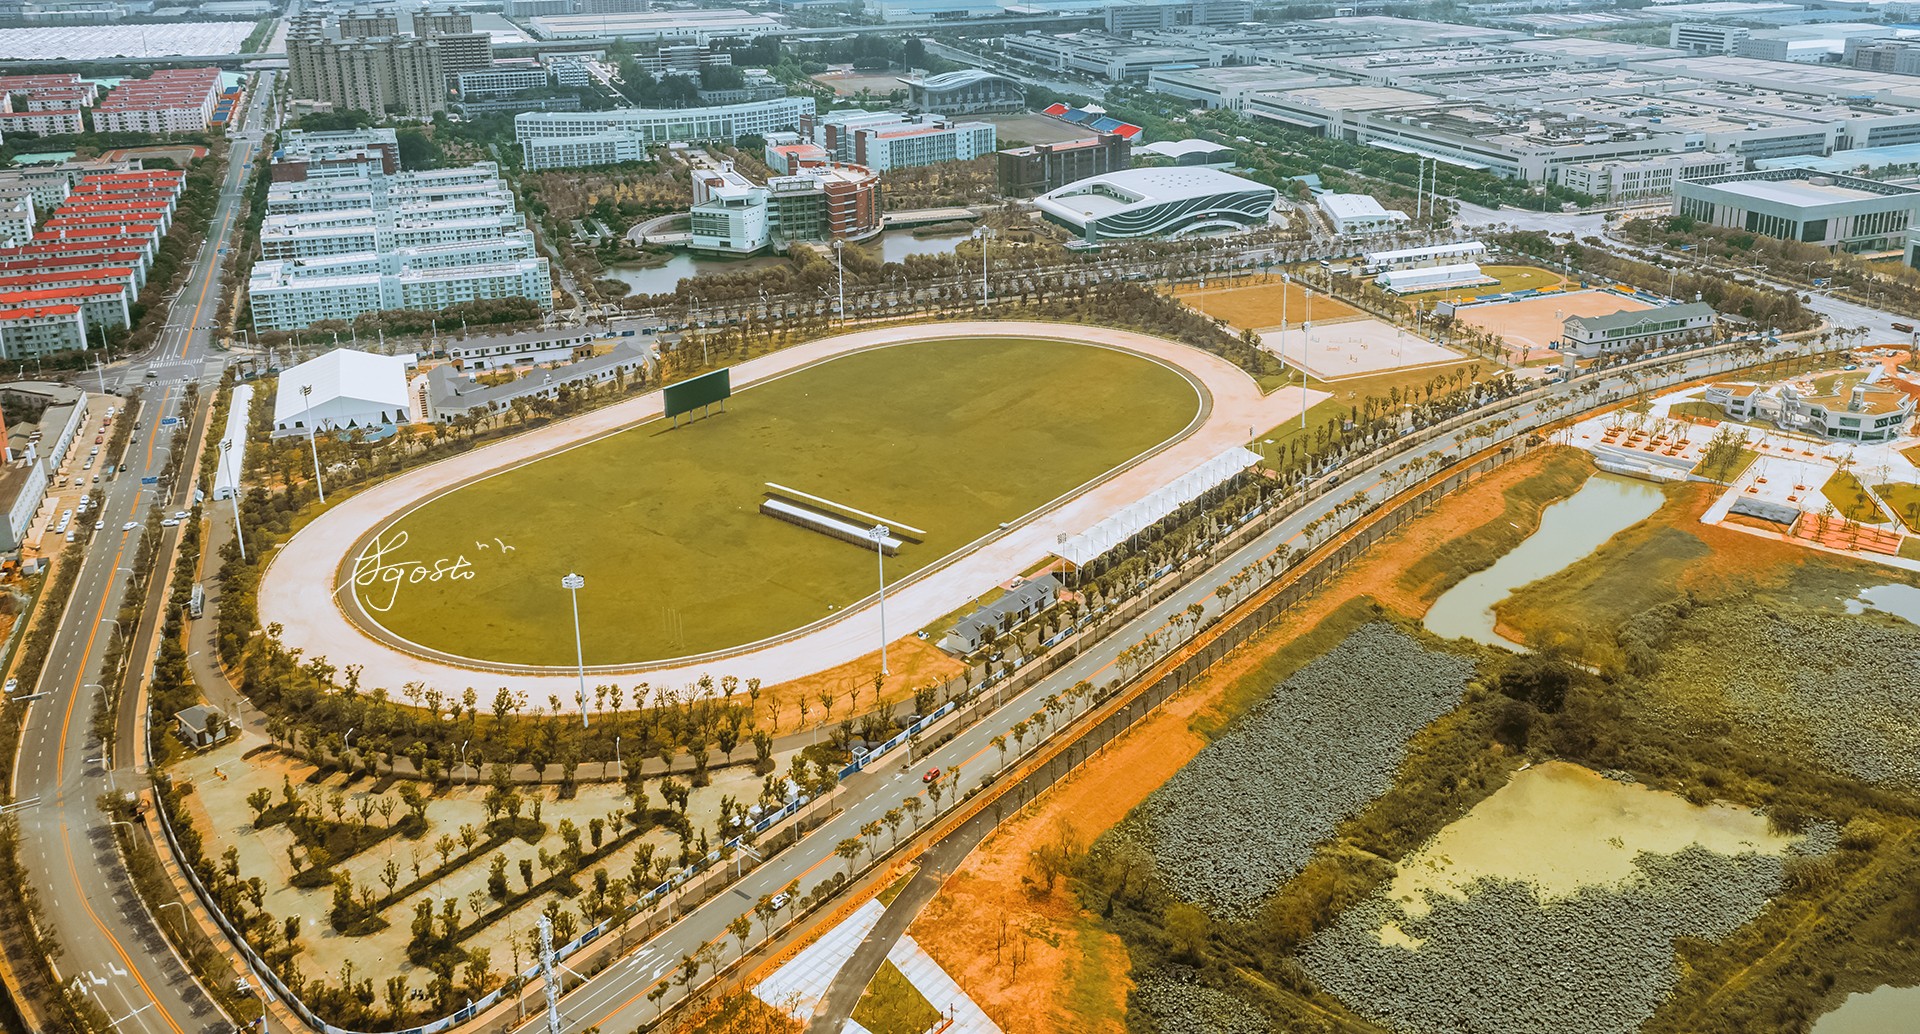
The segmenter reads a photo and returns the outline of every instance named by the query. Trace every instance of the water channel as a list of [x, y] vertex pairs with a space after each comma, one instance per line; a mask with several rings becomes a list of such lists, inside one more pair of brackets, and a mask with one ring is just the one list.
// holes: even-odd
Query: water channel
[[[788, 259], [775, 255], [761, 255], [744, 258], [700, 255], [677, 249], [664, 264], [656, 266], [612, 266], [605, 271], [604, 277], [626, 283], [634, 295], [672, 293], [682, 279], [715, 273], [737, 272], [784, 264]], [[964, 233], [917, 237], [909, 230], [886, 230], [876, 238], [857, 246], [884, 262], [900, 262], [909, 256], [951, 253], [969, 235]]]
[[1544, 509], [1538, 530], [1488, 568], [1472, 574], [1441, 596], [1427, 613], [1424, 623], [1427, 630], [1446, 638], [1462, 638], [1523, 652], [1525, 647], [1495, 633], [1494, 607], [1518, 588], [1555, 573], [1594, 552], [1612, 536], [1652, 515], [1665, 499], [1660, 489], [1650, 482], [1605, 472], [1594, 474], [1575, 494]]

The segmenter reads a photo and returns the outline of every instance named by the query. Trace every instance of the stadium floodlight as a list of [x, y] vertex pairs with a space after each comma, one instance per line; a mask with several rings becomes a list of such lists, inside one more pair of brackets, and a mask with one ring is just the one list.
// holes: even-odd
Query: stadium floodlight
[[316, 488], [318, 496], [318, 503], [325, 505], [325, 500], [320, 461], [317, 452], [317, 444], [314, 427], [311, 417], [311, 397], [314, 385], [306, 384], [299, 387], [305, 406], [303, 419], [307, 426], [315, 473]]
[[884, 611], [885, 597], [884, 562], [884, 544], [890, 536], [890, 529], [885, 525], [876, 525], [867, 531], [867, 537], [875, 543], [877, 566], [879, 574], [879, 595], [878, 602], [883, 676], [891, 673], [888, 666], [887, 649], [888, 643]]
[[578, 611], [577, 594], [578, 590], [584, 587], [584, 579], [575, 573], [570, 572], [562, 578], [562, 587], [570, 591], [576, 644], [577, 666], [579, 680], [576, 699], [580, 707], [583, 728], [590, 727], [585, 702], [584, 675], [584, 658]]
[[243, 563], [247, 558], [238, 499], [237, 479], [231, 458], [232, 439], [223, 439], [220, 444], [223, 465], [226, 469], [230, 501], [233, 508], [236, 540]]

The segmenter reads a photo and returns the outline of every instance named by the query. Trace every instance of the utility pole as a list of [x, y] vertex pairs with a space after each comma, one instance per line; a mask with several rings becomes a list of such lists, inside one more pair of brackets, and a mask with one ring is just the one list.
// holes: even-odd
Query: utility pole
[[233, 508], [236, 540], [242, 561], [246, 561], [247, 557], [238, 502], [237, 479], [230, 456], [232, 444], [232, 439], [223, 439], [221, 443], [222, 464], [227, 468], [228, 482], [231, 503]]
[[539, 921], [539, 933], [541, 949], [540, 967], [547, 1006], [547, 1015], [549, 1034], [561, 1034], [562, 1019], [559, 1009], [560, 986], [551, 939], [551, 922], [544, 914]]
[[877, 525], [867, 531], [867, 536], [875, 543], [879, 578], [879, 597], [878, 602], [882, 660], [882, 675], [890, 674], [887, 657], [887, 636], [884, 610], [885, 598], [884, 559], [884, 544], [890, 536], [890, 529], [884, 525]]

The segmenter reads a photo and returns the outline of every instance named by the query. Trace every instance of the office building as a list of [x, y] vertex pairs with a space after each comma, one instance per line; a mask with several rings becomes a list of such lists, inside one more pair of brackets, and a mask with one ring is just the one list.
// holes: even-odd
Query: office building
[[1561, 171], [1561, 183], [1569, 188], [1607, 202], [1667, 197], [1671, 195], [1676, 182], [1721, 176], [1734, 172], [1741, 164], [1734, 155], [1724, 152], [1694, 152], [1638, 160], [1583, 163], [1565, 166]]
[[789, 243], [866, 239], [882, 230], [879, 175], [856, 165], [821, 162], [770, 178], [764, 185], [754, 183], [728, 163], [694, 173], [694, 204], [690, 210], [693, 250], [740, 255], [751, 254], [770, 247], [783, 250]]
[[102, 132], [141, 132], [163, 134], [204, 131], [211, 122], [221, 91], [220, 71], [216, 68], [156, 70], [146, 79], [126, 79], [108, 93], [94, 109], [92, 117], [95, 129]]
[[709, 67], [730, 67], [732, 63], [731, 53], [717, 51], [708, 43], [662, 43], [650, 52], [634, 55], [632, 59], [640, 68], [657, 75], [667, 73], [695, 74]]
[[986, 122], [955, 122], [942, 116], [927, 114], [911, 116], [899, 112], [831, 111], [811, 119], [813, 141], [837, 161], [861, 165], [880, 173], [895, 168], [930, 165], [941, 161], [968, 160], [993, 152], [996, 141], [996, 127]]
[[1025, 110], [1024, 90], [1017, 81], [1003, 75], [976, 69], [967, 69], [908, 81], [911, 107], [916, 110], [951, 116], [996, 113], [1013, 113]]
[[1266, 226], [1278, 195], [1274, 188], [1218, 170], [1199, 168], [1138, 168], [1087, 178], [1041, 195], [1034, 203], [1045, 217], [1092, 241], [1179, 233], [1202, 229]]
[[787, 97], [779, 99], [709, 107], [678, 109], [619, 109], [595, 112], [528, 112], [515, 117], [516, 138], [523, 148], [524, 166], [530, 170], [598, 164], [642, 159], [649, 145], [674, 141], [734, 141], [743, 136], [769, 134], [798, 128], [803, 118], [813, 115], [815, 104], [812, 97]]
[[1406, 228], [1410, 221], [1405, 211], [1384, 209], [1372, 195], [1325, 192], [1316, 197], [1317, 205], [1333, 226], [1336, 233], [1344, 236], [1377, 234]]
[[1146, 78], [1156, 68], [1221, 65], [1225, 57], [1219, 50], [1194, 45], [1150, 43], [1090, 30], [1075, 33], [1051, 34], [1034, 31], [1007, 35], [1003, 40], [1003, 49], [1009, 57], [1052, 71], [1080, 72], [1114, 82]]
[[1669, 44], [1672, 48], [1683, 50], [1696, 55], [1726, 55], [1736, 53], [1751, 34], [1751, 30], [1744, 26], [1710, 23], [1696, 23], [1678, 22], [1671, 25], [1669, 31]]
[[1804, 169], [1776, 169], [1675, 183], [1673, 212], [1711, 225], [1745, 230], [1764, 236], [1810, 243], [1848, 252], [1881, 252], [1905, 250], [1908, 228], [1920, 222], [1920, 189], [1845, 175], [1819, 173]]
[[1188, 26], [1227, 26], [1253, 19], [1253, 4], [1247, 0], [1146, 0], [1132, 3], [1117, 2], [1107, 6], [1104, 13], [1106, 31], [1116, 33], [1163, 31]]
[[1032, 197], [1064, 186], [1073, 182], [1124, 170], [1129, 167], [1132, 145], [1129, 140], [1116, 134], [1105, 134], [1088, 139], [1007, 149], [997, 152], [997, 180], [999, 193], [1012, 197]]
[[1704, 303], [1694, 302], [1607, 314], [1567, 317], [1563, 322], [1563, 333], [1559, 348], [1587, 358], [1605, 354], [1650, 349], [1711, 332], [1715, 313], [1712, 308]]
[[462, 102], [503, 98], [547, 87], [551, 81], [547, 68], [535, 66], [496, 66], [490, 69], [453, 73], [452, 80], [457, 94]]

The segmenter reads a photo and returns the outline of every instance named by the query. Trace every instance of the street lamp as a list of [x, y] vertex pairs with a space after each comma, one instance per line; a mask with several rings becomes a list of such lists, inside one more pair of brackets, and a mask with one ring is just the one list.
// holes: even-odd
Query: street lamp
[[325, 505], [324, 489], [321, 476], [321, 467], [317, 452], [317, 442], [314, 425], [311, 420], [311, 404], [310, 400], [314, 385], [306, 384], [299, 388], [305, 404], [303, 419], [307, 426], [315, 473], [316, 486], [319, 504]]
[[879, 611], [882, 663], [882, 676], [890, 674], [887, 656], [887, 637], [884, 611], [885, 595], [884, 564], [884, 544], [890, 536], [890, 529], [884, 525], [876, 525], [867, 531], [866, 535], [876, 545], [876, 555], [879, 580]]
[[577, 592], [584, 587], [584, 578], [571, 572], [562, 579], [563, 588], [569, 590], [571, 596], [574, 628], [575, 633], [578, 676], [579, 680], [576, 699], [580, 707], [583, 728], [589, 727], [588, 715], [585, 707], [584, 674], [584, 658], [578, 613]]
[[976, 229], [973, 236], [980, 241], [982, 256], [982, 303], [983, 309], [990, 304], [990, 297], [988, 263], [988, 242], [994, 234], [990, 227], [983, 226]]
[[236, 539], [243, 562], [247, 560], [246, 550], [237, 498], [237, 486], [230, 456], [232, 439], [223, 439], [221, 443], [222, 465], [226, 467], [230, 499], [233, 508]]

